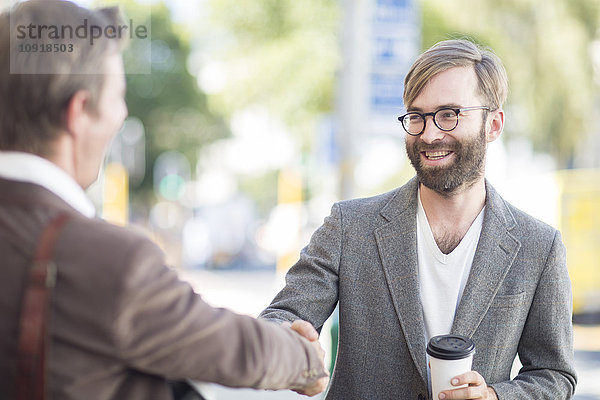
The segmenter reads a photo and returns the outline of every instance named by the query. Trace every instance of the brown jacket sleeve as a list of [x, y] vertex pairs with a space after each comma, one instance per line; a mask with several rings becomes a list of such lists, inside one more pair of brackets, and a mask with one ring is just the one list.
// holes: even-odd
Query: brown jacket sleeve
[[212, 382], [234, 387], [248, 387], [268, 389], [303, 388], [325, 375], [317, 354], [308, 341], [289, 329], [278, 326], [272, 323], [237, 314], [225, 309], [213, 308], [203, 301], [200, 295], [194, 293], [190, 285], [179, 280], [175, 272], [162, 264], [162, 254], [151, 242], [145, 242], [142, 246], [132, 250], [125, 279], [115, 298], [114, 333], [115, 345], [124, 363], [142, 371], [167, 377], [171, 379], [190, 378], [194, 380]]

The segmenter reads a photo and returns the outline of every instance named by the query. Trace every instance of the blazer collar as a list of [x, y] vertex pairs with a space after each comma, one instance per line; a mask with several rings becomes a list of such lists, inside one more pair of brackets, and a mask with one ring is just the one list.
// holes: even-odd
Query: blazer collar
[[81, 214], [81, 212], [54, 193], [44, 187], [34, 183], [24, 182], [11, 180], [0, 177], [0, 202], [7, 203], [17, 203], [21, 204], [25, 207], [32, 209], [37, 206], [43, 206], [57, 209], [59, 211], [66, 212], [70, 214]]
[[419, 182], [417, 177], [415, 176], [404, 185], [398, 189], [396, 193], [388, 203], [381, 209], [380, 214], [389, 221], [397, 219], [405, 212], [413, 213], [416, 219], [417, 201], [417, 193]]
[[490, 306], [519, 251], [521, 244], [514, 231], [517, 223], [509, 207], [486, 180], [486, 209], [484, 215], [482, 230], [467, 283], [456, 313], [451, 332], [472, 337]]
[[416, 239], [416, 218], [418, 181], [416, 176], [398, 190], [394, 196], [382, 209], [380, 213], [388, 222], [375, 230], [375, 235], [387, 285], [391, 294], [391, 298], [403, 332], [409, 352], [424, 382], [427, 383], [426, 357], [425, 328], [419, 292]]
[[[416, 175], [404, 185], [398, 189], [396, 193], [388, 203], [381, 209], [380, 214], [389, 221], [396, 219], [405, 212], [413, 213], [416, 218], [417, 202], [417, 192], [419, 181]], [[492, 186], [486, 178], [485, 182], [486, 192], [486, 214], [492, 212], [500, 223], [508, 230], [512, 230], [516, 225], [515, 219], [505, 202]]]
[[[424, 381], [427, 382], [425, 328], [420, 298], [417, 261], [416, 222], [418, 177], [414, 177], [397, 191], [390, 201], [379, 212], [388, 222], [375, 230], [375, 235], [386, 279], [394, 306], [412, 358]], [[514, 217], [504, 201], [486, 180], [486, 206], [482, 230], [469, 277], [457, 311], [451, 332], [472, 337], [488, 309], [520, 247], [520, 243], [511, 231], [516, 225]]]
[[0, 151], [0, 177], [10, 180], [35, 184], [45, 188], [63, 200], [84, 215], [90, 218], [95, 217], [95, 209], [93, 204], [79, 185], [68, 173], [52, 162], [42, 157], [27, 152], [7, 151]]

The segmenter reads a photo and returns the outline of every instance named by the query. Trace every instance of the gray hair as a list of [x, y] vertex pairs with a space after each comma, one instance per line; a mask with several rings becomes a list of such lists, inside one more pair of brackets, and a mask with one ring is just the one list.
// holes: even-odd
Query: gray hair
[[10, 10], [0, 14], [0, 150], [23, 151], [46, 156], [49, 144], [57, 138], [64, 127], [64, 113], [73, 95], [82, 89], [89, 92], [90, 100], [88, 105], [91, 112], [96, 110], [98, 98], [104, 83], [104, 61], [107, 55], [121, 51], [122, 39], [102, 37], [90, 44], [89, 38], [82, 39], [74, 36], [51, 42], [72, 46], [72, 51], [59, 51], [47, 54], [20, 52], [18, 46], [38, 44], [42, 42], [36, 34], [23, 38], [23, 28], [31, 25], [40, 26], [59, 23], [63, 27], [76, 27], [86, 20], [88, 24], [103, 28], [117, 25], [120, 20], [117, 7], [94, 10], [87, 9], [70, 2], [55, 0], [32, 0], [17, 4]]

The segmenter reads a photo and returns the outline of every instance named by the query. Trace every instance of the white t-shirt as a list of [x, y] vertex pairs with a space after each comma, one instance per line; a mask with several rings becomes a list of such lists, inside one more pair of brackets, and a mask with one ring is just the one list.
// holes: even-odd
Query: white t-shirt
[[449, 334], [454, 320], [455, 313], [463, 293], [468, 278], [481, 231], [485, 206], [480, 212], [459, 244], [451, 253], [445, 254], [438, 248], [421, 202], [419, 190], [418, 196], [417, 229], [418, 274], [425, 326], [426, 342], [433, 336], [445, 334]]

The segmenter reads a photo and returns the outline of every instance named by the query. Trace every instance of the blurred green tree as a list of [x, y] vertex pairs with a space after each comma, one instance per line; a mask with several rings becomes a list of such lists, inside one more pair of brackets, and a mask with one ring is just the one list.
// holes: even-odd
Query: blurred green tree
[[[324, 115], [331, 114], [334, 108], [335, 78], [340, 59], [340, 52], [338, 40], [340, 11], [338, 0], [255, 0], [249, 1], [227, 0], [207, 0], [206, 5], [205, 25], [197, 27], [203, 61], [200, 70], [211, 63], [225, 78], [221, 88], [208, 96], [209, 108], [222, 115], [234, 116], [236, 112], [249, 108], [262, 110], [275, 120], [282, 121], [301, 154], [295, 166], [306, 170], [310, 168], [309, 155], [315, 147], [317, 127]], [[265, 215], [277, 202], [277, 170], [271, 170], [261, 174], [247, 174], [237, 179], [241, 191], [253, 198], [260, 214]], [[310, 183], [303, 188], [307, 196]], [[305, 171], [304, 175], [307, 180], [310, 174]]]
[[[195, 165], [199, 148], [215, 140], [229, 135], [229, 130], [221, 117], [208, 109], [206, 96], [198, 87], [196, 77], [191, 75], [187, 69], [186, 65], [190, 51], [190, 45], [182, 29], [175, 25], [171, 18], [169, 9], [162, 3], [153, 4], [148, 14], [148, 5], [139, 5], [133, 0], [119, 2], [128, 16], [150, 14], [151, 58], [151, 74], [128, 74], [126, 99], [130, 116], [139, 118], [144, 125], [146, 137], [146, 172], [140, 187], [132, 188], [132, 202], [140, 202], [147, 207], [154, 203], [153, 182], [153, 165], [158, 156], [165, 151], [176, 150], [183, 153], [193, 167]], [[128, 63], [140, 62], [132, 59], [125, 50], [124, 59], [126, 70]]]
[[571, 167], [578, 148], [588, 135], [594, 134], [593, 117], [598, 88], [594, 78], [591, 50], [592, 43], [597, 40], [600, 26], [600, 3], [596, 0], [510, 0], [480, 1], [458, 0], [450, 2], [442, 0], [420, 0], [422, 9], [423, 39], [423, 49], [440, 40], [467, 36], [494, 49], [504, 62], [509, 73], [510, 89], [508, 105], [512, 121], [507, 121], [505, 132], [508, 139], [520, 136], [528, 138], [536, 150], [550, 154], [556, 159], [558, 169]]
[[228, 80], [226, 89], [211, 99], [216, 109], [228, 114], [248, 106], [261, 106], [284, 121], [292, 133], [298, 138], [303, 150], [310, 149], [316, 122], [321, 114], [331, 112], [334, 104], [335, 74], [339, 60], [338, 28], [339, 18], [339, 3], [334, 0], [257, 0], [249, 1], [227, 0], [208, 0], [210, 30], [220, 32], [222, 36], [219, 49], [213, 52], [213, 56], [222, 61], [223, 67], [227, 69]]

